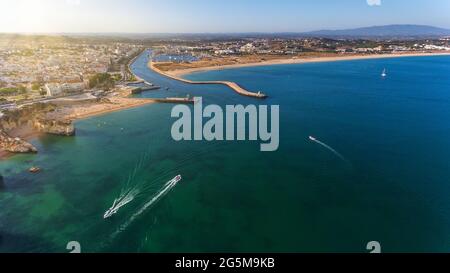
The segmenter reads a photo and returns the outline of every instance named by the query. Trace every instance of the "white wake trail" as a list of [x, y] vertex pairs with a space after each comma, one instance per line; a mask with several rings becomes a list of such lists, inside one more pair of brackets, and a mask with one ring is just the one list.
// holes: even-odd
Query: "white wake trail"
[[156, 195], [147, 203], [137, 212], [130, 218], [130, 221], [134, 220], [137, 217], [141, 214], [149, 207], [159, 200], [161, 198], [167, 194], [173, 187], [175, 187], [178, 182], [174, 180], [172, 180], [167, 183], [166, 184], [162, 190]]
[[330, 146], [320, 141], [314, 137], [310, 136], [309, 139], [314, 142], [329, 150], [330, 151], [338, 157], [345, 162], [349, 163], [349, 161], [342, 155], [336, 150]]
[[118, 235], [117, 234], [123, 231], [138, 217], [143, 213], [151, 206], [155, 204], [157, 202], [163, 197], [167, 194], [178, 184], [179, 180], [178, 181], [176, 177], [165, 184], [163, 188], [148, 202], [139, 210], [130, 217], [128, 221], [121, 226], [120, 227], [118, 231], [114, 233], [111, 237], [114, 238]]
[[139, 193], [140, 192], [136, 189], [132, 190], [131, 190], [123, 197], [122, 197], [117, 205], [117, 207], [118, 209], [124, 206], [134, 200], [135, 198]]

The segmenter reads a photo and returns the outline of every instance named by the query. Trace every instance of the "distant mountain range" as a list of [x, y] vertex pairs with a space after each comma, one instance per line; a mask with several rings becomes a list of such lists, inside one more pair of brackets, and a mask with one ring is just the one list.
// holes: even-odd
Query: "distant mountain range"
[[[337, 30], [323, 30], [307, 32], [277, 32], [273, 33], [257, 32], [227, 33], [46, 33], [27, 34], [33, 36], [62, 36], [74, 38], [96, 38], [111, 39], [116, 38], [138, 40], [154, 39], [159, 40], [181, 39], [192, 40], [221, 40], [234, 39], [257, 38], [296, 38], [300, 37], [335, 38], [346, 38], [353, 39], [357, 38], [374, 39], [404, 39], [427, 38], [433, 38], [446, 36], [450, 36], [450, 29], [447, 29], [424, 25], [399, 24], [395, 25], [389, 25], [365, 27], [360, 28]], [[5, 37], [16, 37], [23, 36], [23, 34], [14, 34], [0, 33], [0, 38]]]
[[353, 29], [335, 30], [324, 30], [308, 32], [302, 34], [309, 36], [332, 37], [426, 37], [445, 36], [450, 35], [450, 30], [431, 26], [421, 25], [387, 25], [383, 26], [377, 26], [358, 28]]

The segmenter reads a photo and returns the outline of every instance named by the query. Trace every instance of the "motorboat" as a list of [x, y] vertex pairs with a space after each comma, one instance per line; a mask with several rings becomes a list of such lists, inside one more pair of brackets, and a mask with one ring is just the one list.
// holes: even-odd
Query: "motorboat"
[[[114, 200], [112, 207], [107, 210], [104, 214], [103, 218], [106, 219], [111, 217], [116, 214], [119, 210], [121, 208], [134, 200], [135, 197], [137, 196], [138, 192], [134, 190], [130, 190], [125, 194], [118, 198]], [[171, 180], [166, 184], [166, 188], [170, 187], [168, 186], [170, 185], [174, 185], [181, 181], [182, 179], [181, 175], [177, 175], [176, 177]]]
[[174, 182], [177, 183], [181, 181], [182, 180], [182, 176], [180, 175], [179, 175], [174, 178]]
[[109, 218], [116, 214], [119, 210], [121, 208], [129, 203], [134, 200], [135, 196], [136, 193], [131, 191], [124, 196], [120, 198], [115, 199], [112, 207], [106, 211], [103, 217], [105, 219]]

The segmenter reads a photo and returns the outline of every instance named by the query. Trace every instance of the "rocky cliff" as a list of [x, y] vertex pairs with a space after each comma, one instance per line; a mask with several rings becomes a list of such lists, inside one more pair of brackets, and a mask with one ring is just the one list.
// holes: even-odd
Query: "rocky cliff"
[[67, 136], [71, 136], [75, 134], [75, 129], [71, 120], [48, 119], [45, 115], [56, 110], [57, 106], [49, 103], [37, 103], [31, 105], [23, 106], [18, 109], [3, 111], [3, 115], [0, 119], [0, 149], [14, 153], [36, 153], [37, 149], [31, 144], [20, 138], [20, 134], [15, 133], [15, 131], [20, 131], [21, 128], [30, 128], [35, 131], [44, 133]]
[[71, 136], [75, 135], [75, 129], [72, 122], [68, 120], [50, 120], [43, 118], [37, 118], [34, 120], [33, 127], [35, 128], [40, 132], [50, 134], [67, 136]]
[[13, 130], [26, 125], [32, 126], [35, 118], [44, 114], [55, 110], [56, 106], [52, 104], [41, 103], [37, 103], [32, 105], [27, 105], [17, 109], [3, 111], [3, 115], [0, 120], [0, 129], [2, 129], [8, 133]]
[[2, 130], [0, 130], [0, 149], [1, 149], [8, 152], [17, 153], [36, 153], [37, 149], [31, 144], [17, 137], [15, 138], [11, 137], [6, 133]]

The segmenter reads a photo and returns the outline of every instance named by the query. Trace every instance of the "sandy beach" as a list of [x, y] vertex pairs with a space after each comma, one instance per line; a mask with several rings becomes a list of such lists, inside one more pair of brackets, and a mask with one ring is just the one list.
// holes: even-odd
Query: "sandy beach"
[[298, 64], [304, 63], [327, 62], [353, 60], [376, 59], [390, 58], [407, 57], [434, 56], [443, 56], [450, 55], [450, 52], [440, 53], [414, 53], [392, 54], [364, 55], [341, 56], [323, 57], [308, 57], [304, 58], [300, 57], [296, 57], [288, 59], [274, 59], [269, 61], [265, 61], [253, 63], [246, 63], [214, 66], [193, 68], [183, 69], [169, 70], [164, 72], [172, 76], [179, 77], [193, 73], [198, 72], [229, 69], [245, 67], [264, 66], [275, 65]]
[[132, 108], [154, 103], [155, 101], [151, 99], [138, 99], [128, 98], [116, 97], [109, 99], [110, 103], [93, 103], [77, 105], [71, 105], [59, 107], [56, 111], [51, 113], [47, 114], [47, 117], [51, 119], [55, 118], [60, 118], [72, 120], [77, 120], [91, 117], [113, 112]]

